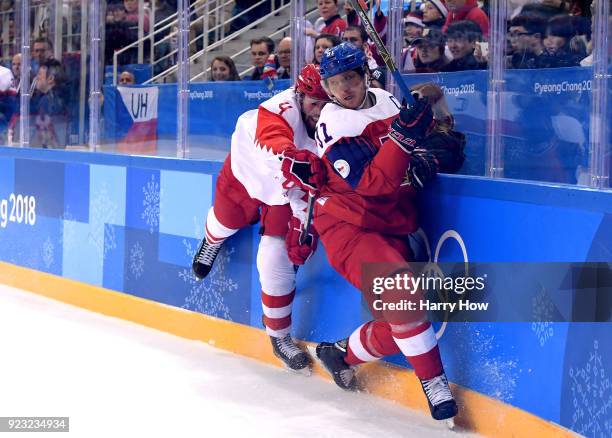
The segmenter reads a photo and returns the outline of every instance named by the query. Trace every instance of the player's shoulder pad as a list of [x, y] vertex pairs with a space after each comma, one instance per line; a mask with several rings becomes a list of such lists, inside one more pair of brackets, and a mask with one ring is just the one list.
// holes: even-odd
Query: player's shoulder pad
[[326, 151], [335, 143], [341, 139], [361, 136], [365, 130], [371, 123], [390, 118], [395, 116], [399, 113], [400, 105], [399, 101], [391, 94], [381, 89], [369, 89], [369, 92], [373, 93], [376, 99], [376, 103], [372, 108], [357, 110], [352, 110], [344, 108], [334, 103], [327, 104], [321, 112], [317, 126], [316, 135], [319, 156], [323, 156]]
[[272, 113], [281, 116], [293, 129], [300, 123], [302, 123], [299, 105], [296, 94], [293, 88], [289, 88], [260, 104], [260, 107], [263, 108]]

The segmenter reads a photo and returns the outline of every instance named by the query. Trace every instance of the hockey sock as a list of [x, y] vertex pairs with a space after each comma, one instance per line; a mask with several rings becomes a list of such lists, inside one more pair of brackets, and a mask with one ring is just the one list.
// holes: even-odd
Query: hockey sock
[[206, 239], [209, 244], [218, 244], [223, 243], [226, 239], [234, 234], [239, 230], [235, 229], [232, 229], [225, 226], [218, 220], [214, 212], [214, 207], [211, 207], [208, 213], [206, 222], [205, 227], [205, 233]]
[[257, 257], [257, 263], [262, 291], [262, 305], [264, 316], [264, 323], [268, 335], [276, 337], [283, 337], [289, 333], [291, 328], [291, 314], [292, 304], [295, 294], [295, 273], [293, 265], [288, 257], [284, 238], [264, 235], [260, 240]]
[[391, 329], [388, 323], [380, 321], [371, 321], [362, 325], [353, 332], [349, 338], [345, 362], [350, 365], [356, 365], [361, 363], [374, 361], [386, 356], [397, 354], [400, 350], [392, 336]]
[[395, 342], [401, 351], [415, 370], [415, 374], [421, 379], [430, 379], [441, 374], [443, 370], [442, 363], [436, 337], [435, 332], [430, 322], [425, 322], [415, 327], [414, 326], [408, 329], [399, 325], [391, 325], [391, 328]]
[[269, 336], [280, 337], [284, 337], [290, 332], [291, 326], [291, 312], [292, 304], [295, 294], [295, 289], [288, 294], [284, 295], [271, 295], [263, 291], [261, 295], [263, 312], [264, 314], [263, 320], [266, 327], [266, 331]]

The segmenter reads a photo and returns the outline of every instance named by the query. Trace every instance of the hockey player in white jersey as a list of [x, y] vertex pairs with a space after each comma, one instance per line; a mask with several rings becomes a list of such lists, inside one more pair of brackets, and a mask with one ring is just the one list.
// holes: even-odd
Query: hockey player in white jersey
[[214, 204], [208, 212], [205, 228], [205, 235], [193, 259], [193, 271], [200, 280], [208, 275], [224, 241], [240, 229], [261, 221], [261, 240], [258, 248], [257, 263], [262, 291], [263, 322], [270, 337], [274, 353], [289, 368], [297, 371], [309, 369], [311, 359], [293, 341], [290, 334], [292, 304], [295, 293], [295, 266], [304, 264], [316, 249], [317, 236], [311, 234], [304, 239], [300, 239], [306, 217], [307, 195], [295, 184], [315, 192], [324, 176], [315, 152], [314, 131], [321, 109], [330, 99], [321, 87], [318, 67], [310, 64], [303, 68], [294, 87], [280, 93], [260, 105], [258, 109], [249, 111], [239, 117], [231, 142], [231, 150], [216, 181]]

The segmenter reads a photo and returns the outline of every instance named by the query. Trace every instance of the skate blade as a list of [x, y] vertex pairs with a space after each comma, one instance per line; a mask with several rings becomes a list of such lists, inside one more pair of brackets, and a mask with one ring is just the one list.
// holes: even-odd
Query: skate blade
[[[309, 353], [314, 360], [325, 372], [328, 375], [332, 378], [332, 383], [334, 380], [333, 374], [318, 357], [316, 353], [316, 346], [307, 345], [306, 347]], [[340, 387], [342, 390], [350, 392], [362, 392], [362, 388], [358, 387], [354, 389], [350, 389], [342, 387]]]
[[282, 367], [284, 370], [292, 374], [302, 375], [302, 376], [306, 377], [310, 377], [312, 374], [312, 368], [311, 366], [307, 366], [301, 369], [296, 370], [291, 368], [281, 361]]
[[312, 368], [311, 366], [307, 366], [307, 367], [297, 370], [290, 369], [290, 371], [296, 374], [301, 375], [305, 377], [310, 377], [312, 374]]
[[316, 354], [316, 346], [310, 345], [306, 345], [306, 348], [311, 357], [315, 360], [320, 364], [321, 363]]
[[306, 348], [309, 354], [313, 360], [315, 362], [329, 375], [333, 377], [332, 375], [319, 358], [316, 353], [316, 346], [306, 345]]
[[445, 420], [447, 428], [451, 430], [455, 430], [455, 425], [454, 418], [450, 418]]

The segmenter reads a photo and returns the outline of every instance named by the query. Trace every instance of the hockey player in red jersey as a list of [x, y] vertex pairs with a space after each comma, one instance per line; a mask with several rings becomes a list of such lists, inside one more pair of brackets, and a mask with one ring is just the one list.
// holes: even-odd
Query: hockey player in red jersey
[[[433, 129], [436, 123], [429, 98], [416, 94], [416, 103], [409, 108], [403, 107], [391, 94], [383, 90], [368, 88], [369, 76], [363, 52], [348, 42], [325, 51], [321, 64], [322, 83], [333, 101], [324, 108], [318, 121], [316, 135], [318, 153], [327, 169], [327, 183], [321, 188], [314, 215], [314, 225], [326, 250], [331, 265], [352, 284], [363, 292], [374, 319], [357, 328], [348, 339], [334, 343], [319, 343], [315, 354], [340, 387], [351, 390], [357, 387], [353, 366], [401, 352], [413, 367], [428, 400], [432, 416], [438, 420], [450, 418], [457, 414], [457, 405], [451, 393], [442, 363], [435, 333], [426, 315], [376, 310], [373, 304], [375, 296], [370, 287], [362, 282], [365, 266], [370, 263], [405, 264], [413, 259], [406, 235], [417, 230], [417, 214], [414, 200], [416, 192], [440, 170], [456, 172], [463, 162], [463, 135], [449, 129], [444, 132]], [[433, 150], [443, 150], [449, 152], [450, 164]]]
[[[316, 150], [314, 132], [320, 111], [330, 99], [321, 87], [318, 67], [311, 64], [303, 68], [294, 88], [283, 91], [260, 105], [258, 109], [249, 111], [239, 117], [231, 142], [231, 150], [216, 181], [214, 204], [208, 212], [205, 228], [205, 235], [193, 259], [193, 272], [200, 280], [208, 275], [224, 241], [240, 229], [261, 221], [261, 240], [258, 248], [257, 263], [262, 291], [263, 320], [275, 353], [290, 369], [298, 371], [308, 369], [310, 362], [309, 356], [298, 348], [290, 336], [292, 303], [295, 295], [295, 265], [303, 264], [316, 249], [317, 237], [310, 234], [307, 239], [300, 239], [306, 214], [306, 194], [290, 180], [284, 180], [282, 167], [290, 177], [314, 193], [317, 184], [324, 176], [317, 160], [308, 160]], [[308, 177], [303, 178], [302, 167]]]

